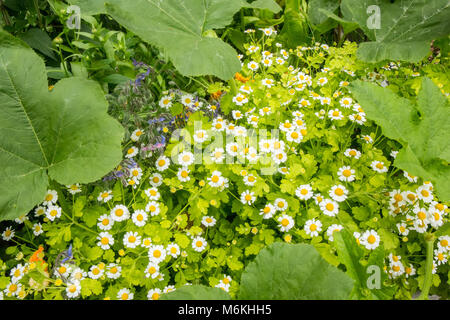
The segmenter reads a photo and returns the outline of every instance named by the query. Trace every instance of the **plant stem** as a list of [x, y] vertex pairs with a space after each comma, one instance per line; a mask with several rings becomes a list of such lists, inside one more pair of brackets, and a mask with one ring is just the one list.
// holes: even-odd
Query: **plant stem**
[[430, 290], [432, 282], [433, 257], [434, 238], [434, 234], [426, 234], [424, 238], [425, 238], [426, 248], [426, 256], [425, 273], [424, 282], [420, 296], [419, 295], [418, 300], [423, 300], [428, 299], [429, 290]]

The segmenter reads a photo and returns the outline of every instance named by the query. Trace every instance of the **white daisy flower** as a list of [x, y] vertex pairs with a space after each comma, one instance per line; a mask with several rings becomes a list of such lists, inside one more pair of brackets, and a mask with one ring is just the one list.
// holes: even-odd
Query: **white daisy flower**
[[174, 243], [170, 243], [167, 247], [166, 250], [168, 254], [174, 258], [176, 258], [181, 254], [179, 245]]
[[157, 188], [156, 187], [152, 187], [145, 190], [144, 192], [149, 199], [150, 200], [155, 200], [155, 201], [159, 200], [161, 196]]
[[216, 219], [214, 217], [210, 216], [204, 216], [202, 219], [201, 223], [206, 227], [211, 227], [215, 225], [216, 223]]
[[99, 229], [103, 231], [107, 231], [111, 229], [114, 223], [114, 220], [108, 215], [107, 214], [103, 214], [96, 220], [98, 221], [97, 225]]
[[213, 187], [219, 187], [223, 185], [224, 178], [223, 177], [221, 172], [216, 170], [212, 172], [211, 177], [208, 177], [207, 180], [209, 181], [209, 185]]
[[296, 189], [295, 194], [300, 200], [308, 200], [313, 197], [312, 187], [308, 184], [304, 185], [301, 185]]
[[146, 278], [150, 278], [154, 279], [158, 277], [160, 273], [159, 272], [160, 268], [158, 264], [154, 262], [149, 262], [144, 272]]
[[100, 278], [104, 273], [104, 269], [101, 268], [97, 265], [92, 265], [88, 273], [88, 275], [90, 278], [95, 280]]
[[107, 232], [100, 232], [99, 236], [97, 238], [98, 241], [97, 244], [101, 249], [106, 250], [110, 249], [111, 247], [114, 243], [114, 239], [112, 235]]
[[148, 252], [148, 256], [150, 260], [158, 264], [163, 261], [165, 260], [167, 252], [166, 251], [163, 245], [153, 245], [149, 248]]
[[345, 98], [342, 98], [339, 102], [342, 107], [347, 108], [351, 108], [353, 102], [352, 98], [347, 97], [343, 97]]
[[165, 95], [167, 96], [164, 96], [160, 99], [159, 104], [160, 107], [167, 110], [168, 109], [172, 106], [172, 97], [169, 95]]
[[136, 210], [131, 217], [134, 224], [139, 227], [143, 227], [146, 223], [148, 219], [148, 214], [143, 210]]
[[251, 191], [247, 190], [243, 192], [242, 193], [240, 197], [242, 203], [245, 204], [251, 205], [255, 202], [256, 198], [254, 195], [254, 192], [249, 192]]
[[206, 131], [207, 130], [198, 130], [194, 132], [194, 136], [193, 137], [195, 142], [199, 143], [203, 143], [204, 142], [208, 139], [208, 135]]
[[344, 119], [344, 116], [340, 110], [336, 108], [336, 109], [329, 110], [328, 115], [329, 118], [333, 120], [340, 120]]
[[344, 153], [345, 156], [348, 157], [354, 157], [355, 159], [359, 159], [361, 155], [361, 152], [355, 149], [346, 149], [346, 151]]
[[80, 295], [81, 291], [81, 286], [79, 282], [75, 281], [76, 282], [68, 283], [67, 283], [65, 291], [67, 297], [70, 298], [76, 298]]
[[283, 211], [287, 210], [288, 206], [288, 204], [286, 200], [282, 198], [278, 198], [274, 200], [274, 206], [277, 211]]
[[247, 103], [248, 103], [248, 98], [244, 95], [240, 93], [237, 94], [237, 95], [232, 98], [232, 100], [236, 105], [241, 106]]
[[200, 252], [204, 251], [207, 245], [207, 241], [202, 237], [198, 236], [192, 239], [192, 247], [196, 252]]
[[194, 102], [194, 98], [193, 96], [189, 94], [186, 94], [181, 97], [181, 102], [184, 106], [189, 107], [191, 107], [192, 106]]
[[264, 208], [260, 209], [260, 215], [263, 215], [263, 218], [266, 219], [272, 218], [276, 211], [275, 207], [271, 204], [270, 203], [266, 204]]
[[142, 130], [138, 128], [139, 129], [134, 130], [131, 135], [130, 139], [135, 142], [137, 142], [141, 136], [142, 136], [143, 132]]
[[146, 204], [145, 211], [150, 213], [151, 216], [155, 216], [159, 214], [160, 212], [160, 205], [158, 202], [154, 201], [150, 201], [150, 202]]
[[147, 296], [148, 300], [157, 300], [159, 299], [161, 294], [162, 294], [161, 289], [157, 288], [153, 289], [150, 289], [148, 292]]
[[162, 175], [158, 173], [154, 173], [149, 179], [151, 185], [156, 188], [160, 186], [162, 184], [163, 180], [163, 179]]
[[194, 155], [193, 153], [188, 151], [184, 151], [178, 155], [178, 161], [179, 165], [184, 166], [182, 167], [187, 167], [193, 163], [194, 161]]
[[60, 218], [61, 216], [62, 211], [61, 207], [54, 205], [49, 205], [46, 211], [46, 216], [50, 221], [54, 221], [56, 218]]
[[111, 210], [110, 215], [111, 219], [115, 221], [120, 222], [128, 219], [130, 215], [129, 211], [126, 206], [122, 205], [117, 205]]
[[57, 191], [53, 190], [47, 190], [47, 192], [44, 198], [44, 200], [42, 204], [45, 206], [48, 206], [56, 203], [58, 199], [58, 196]]
[[177, 178], [182, 182], [186, 182], [190, 180], [190, 175], [189, 177], [190, 170], [185, 167], [180, 167], [178, 170], [177, 174]]
[[326, 232], [326, 233], [328, 237], [329, 241], [334, 241], [333, 234], [336, 230], [338, 232], [344, 228], [342, 225], [336, 224], [332, 224], [334, 225], [329, 226]]
[[33, 234], [36, 236], [38, 236], [44, 232], [42, 228], [42, 225], [39, 223], [35, 223], [32, 228], [33, 230]]
[[140, 245], [141, 241], [141, 236], [139, 236], [137, 232], [130, 231], [126, 233], [125, 234], [123, 238], [123, 243], [125, 247], [131, 248], [135, 248]]
[[288, 232], [294, 225], [294, 219], [290, 216], [286, 214], [284, 214], [277, 219], [277, 220], [279, 223], [278, 227], [279, 227], [281, 232]]
[[251, 71], [255, 71], [259, 68], [259, 64], [258, 63], [254, 61], [250, 61], [247, 65], [248, 69], [253, 70]]
[[120, 289], [117, 294], [117, 299], [120, 300], [133, 300], [134, 296], [134, 295], [129, 289], [123, 288], [124, 289]]
[[156, 160], [155, 165], [156, 169], [161, 172], [166, 170], [169, 166], [170, 164], [170, 159], [163, 155], [162, 155]]
[[332, 200], [329, 199], [325, 199], [319, 203], [319, 206], [321, 210], [325, 215], [334, 217], [335, 216], [337, 215], [339, 210], [339, 206], [338, 203]]
[[350, 182], [351, 182], [355, 180], [355, 171], [353, 168], [352, 170], [350, 166], [344, 166], [340, 168], [339, 168], [337, 173], [339, 181]]
[[329, 195], [334, 201], [341, 202], [346, 200], [348, 194], [348, 190], [342, 185], [334, 185], [329, 191]]
[[106, 203], [107, 202], [112, 199], [113, 195], [111, 190], [106, 190], [102, 192], [101, 192], [97, 198], [98, 201]]
[[79, 184], [77, 182], [76, 184], [68, 185], [66, 186], [68, 190], [69, 193], [73, 195], [74, 195], [81, 192], [82, 191]]
[[306, 234], [312, 237], [317, 237], [322, 230], [322, 222], [321, 224], [320, 220], [312, 219], [306, 221], [304, 227]]
[[139, 148], [135, 147], [136, 146], [131, 146], [133, 147], [128, 148], [127, 152], [125, 156], [127, 158], [131, 158], [135, 157], [138, 153], [139, 152]]
[[238, 120], [242, 118], [243, 118], [244, 115], [243, 115], [241, 111], [237, 110], [233, 110], [232, 112], [232, 116], [234, 120]]
[[373, 170], [379, 173], [384, 173], [388, 171], [388, 167], [385, 166], [383, 162], [375, 160], [373, 161], [372, 161], [371, 165], [370, 165]]
[[373, 250], [377, 248], [379, 245], [380, 241], [380, 237], [376, 231], [374, 230], [367, 230], [362, 234], [359, 242], [369, 250]]
[[115, 263], [111, 263], [107, 265], [106, 270], [106, 276], [110, 279], [118, 279], [121, 275], [122, 268], [121, 267]]

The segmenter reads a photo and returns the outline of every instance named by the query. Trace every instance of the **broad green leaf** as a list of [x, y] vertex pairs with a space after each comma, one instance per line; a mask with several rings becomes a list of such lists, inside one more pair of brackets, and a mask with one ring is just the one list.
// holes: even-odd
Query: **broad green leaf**
[[50, 93], [48, 89], [45, 65], [41, 58], [21, 40], [15, 38], [4, 31], [0, 31], [0, 113], [0, 162], [2, 166], [0, 174], [0, 220], [13, 219], [27, 212], [43, 200], [49, 183], [49, 178], [66, 185], [77, 183], [88, 183], [99, 179], [116, 166], [122, 158], [121, 145], [123, 130], [119, 123], [107, 114], [108, 105], [100, 86], [92, 81], [76, 78], [65, 79], [58, 82]]
[[[398, 96], [388, 88], [382, 88], [374, 84], [356, 81], [351, 84], [352, 92], [365, 111], [368, 118], [376, 122], [382, 129], [384, 134], [389, 138], [399, 141], [403, 146], [394, 162], [395, 166], [412, 174], [433, 182], [436, 188], [436, 192], [441, 201], [450, 201], [450, 121], [450, 106], [447, 99], [430, 79], [424, 77], [417, 99], [416, 107], [410, 100]], [[417, 120], [417, 111], [420, 115]]]
[[324, 9], [320, 8], [319, 7], [319, 12], [320, 12], [324, 15], [340, 24], [343, 28], [344, 34], [347, 34], [359, 28], [359, 26], [357, 23], [345, 20], [338, 16], [334, 13]]
[[151, 0], [135, 0], [131, 1], [115, 0], [97, 0], [89, 1], [71, 0], [71, 3], [79, 5], [83, 11], [85, 6], [88, 13], [94, 12], [99, 13], [104, 12], [109, 14], [119, 23], [150, 44], [162, 49], [167, 55], [181, 74], [188, 76], [214, 75], [224, 80], [231, 79], [241, 67], [236, 51], [228, 44], [219, 39], [211, 30], [223, 28], [231, 23], [234, 15], [243, 7], [262, 8], [277, 12], [281, 8], [272, 0], [261, 0], [251, 3], [241, 0]]
[[329, 17], [323, 12], [325, 11], [330, 12], [335, 12], [339, 7], [339, 2], [334, 0], [311, 0], [308, 5], [308, 15], [311, 21], [314, 25], [318, 25], [324, 23]]
[[29, 46], [56, 61], [57, 59], [52, 48], [52, 41], [48, 34], [44, 31], [38, 28], [33, 28], [28, 30], [23, 34], [19, 37], [29, 45]]
[[[384, 272], [385, 262], [385, 249], [381, 243], [375, 250], [374, 249], [371, 253], [368, 260], [367, 268], [372, 268], [367, 270], [366, 275], [367, 278], [366, 283], [366, 287], [370, 284], [380, 285], [378, 286], [380, 287], [368, 288], [371, 292], [374, 298], [381, 300], [386, 300], [391, 299], [395, 292], [394, 287], [388, 287], [383, 283], [387, 280], [388, 276], [386, 272]], [[377, 278], [374, 284], [371, 277], [377, 277]]]
[[359, 260], [363, 257], [363, 252], [362, 248], [360, 248], [352, 234], [344, 229], [339, 232], [335, 232], [333, 235], [335, 246], [337, 250], [338, 256], [341, 263], [345, 265], [348, 274], [351, 278], [355, 280], [355, 285], [356, 289], [360, 290], [365, 287], [365, 283], [366, 275], [365, 269]]
[[284, 40], [290, 48], [294, 48], [301, 44], [309, 43], [308, 33], [309, 29], [307, 22], [307, 17], [305, 9], [302, 5], [302, 0], [287, 0], [286, 3], [284, 13], [284, 22], [283, 27], [280, 33], [280, 38]]
[[172, 292], [162, 295], [160, 299], [163, 300], [232, 300], [228, 293], [221, 289], [208, 287], [201, 285], [188, 285], [190, 286], [185, 286], [178, 289]]
[[[405, 0], [393, 2], [389, 0], [341, 0], [341, 10], [345, 20], [357, 22], [371, 40], [376, 42], [363, 43], [358, 51], [358, 58], [368, 62], [377, 62], [387, 59], [392, 59], [417, 62], [424, 58], [428, 52], [431, 40], [445, 36], [449, 33], [450, 25], [450, 3], [446, 0]], [[378, 6], [374, 11], [368, 10], [370, 6]], [[378, 12], [380, 18], [376, 22]]]
[[277, 242], [267, 247], [260, 252], [253, 262], [248, 265], [242, 275], [238, 299], [247, 300], [315, 300], [330, 299], [334, 300], [347, 299], [353, 287], [353, 281], [343, 272], [326, 262], [312, 245], [302, 244], [289, 244]]

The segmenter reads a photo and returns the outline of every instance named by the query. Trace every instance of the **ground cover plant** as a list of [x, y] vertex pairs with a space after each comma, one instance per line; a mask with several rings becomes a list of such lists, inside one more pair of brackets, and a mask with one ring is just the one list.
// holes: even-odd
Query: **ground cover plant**
[[[450, 147], [448, 59], [441, 27], [426, 33], [410, 30], [416, 38], [397, 45], [389, 42], [384, 28], [404, 30], [405, 24], [385, 25], [373, 37], [366, 28], [360, 8], [345, 0], [338, 6], [326, 1], [255, 1], [204, 1], [201, 9], [196, 1], [135, 1], [71, 1], [83, 11], [83, 32], [60, 25], [55, 37], [61, 39], [40, 50], [24, 35], [24, 28], [10, 22], [0, 33], [0, 135], [0, 187], [0, 298], [5, 299], [346, 299], [426, 299], [431, 295], [448, 299], [450, 234], [448, 219], [450, 195]], [[50, 9], [48, 21], [62, 24], [69, 18], [64, 10], [70, 4], [59, 1], [37, 1], [30, 7], [11, 9], [6, 0], [2, 18], [21, 21], [24, 9], [37, 33], [50, 33], [41, 16]], [[435, 0], [428, 8], [436, 22], [445, 17], [448, 7]], [[367, 59], [367, 41], [373, 41], [385, 50]], [[410, 60], [411, 41], [421, 41], [423, 50]], [[424, 3], [410, 0], [412, 22]], [[135, 12], [149, 12], [162, 21], [151, 21]], [[384, 13], [387, 3], [375, 1]], [[193, 19], [201, 11], [205, 20]], [[162, 34], [143, 32], [158, 29]]]

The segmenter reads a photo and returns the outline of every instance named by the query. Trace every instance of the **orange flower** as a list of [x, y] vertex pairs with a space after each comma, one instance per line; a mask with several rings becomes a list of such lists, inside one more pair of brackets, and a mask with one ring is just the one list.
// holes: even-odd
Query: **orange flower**
[[220, 90], [217, 91], [211, 94], [211, 96], [214, 100], [218, 100], [222, 94], [222, 91]]
[[235, 75], [235, 79], [243, 83], [246, 83], [249, 79], [250, 81], [250, 77], [245, 77], [238, 72]]
[[[35, 262], [41, 262], [41, 264], [45, 264], [46, 263], [44, 259], [44, 252], [43, 254], [44, 247], [41, 245], [40, 245], [38, 250], [35, 251], [32, 255], [29, 260], [30, 263]], [[47, 269], [48, 268], [45, 268], [45, 272]]]

